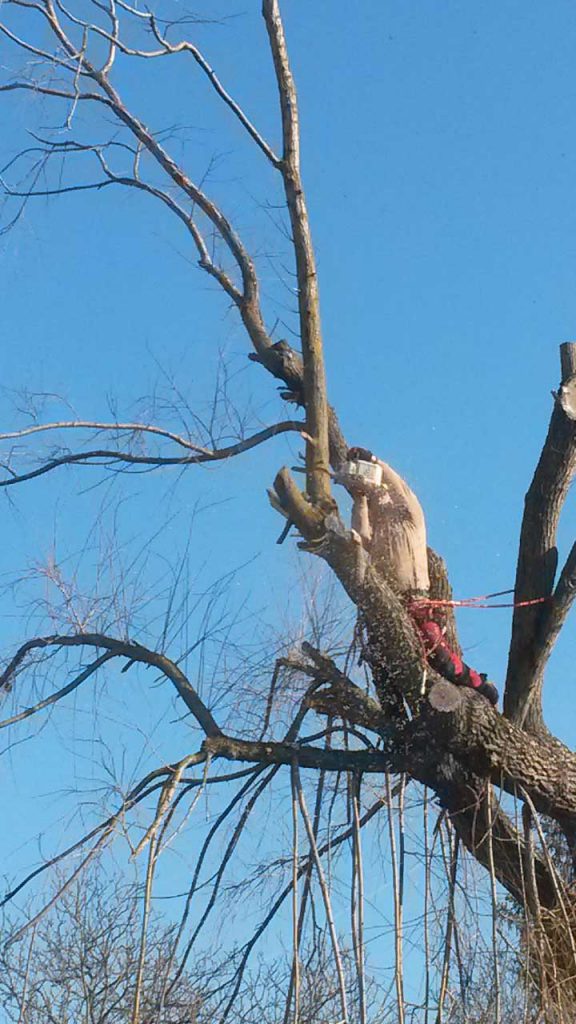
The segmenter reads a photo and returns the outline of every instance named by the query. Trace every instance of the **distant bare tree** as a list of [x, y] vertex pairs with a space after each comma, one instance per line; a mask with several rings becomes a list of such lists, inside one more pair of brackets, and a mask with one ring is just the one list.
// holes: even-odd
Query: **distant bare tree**
[[[58, 903], [55, 914], [49, 919], [45, 918], [31, 934], [28, 942], [3, 948], [0, 986], [0, 1002], [8, 1020], [56, 1024], [85, 1021], [95, 1024], [118, 1024], [130, 1019], [139, 958], [140, 918], [136, 894], [131, 886], [114, 880], [108, 882], [92, 870], [72, 887]], [[148, 953], [142, 985], [142, 1021], [160, 1020], [155, 1015], [171, 938], [170, 930], [153, 921], [148, 932]], [[198, 963], [197, 977], [183, 973], [167, 1000], [161, 1020], [169, 1024], [196, 1024], [200, 1021], [206, 975]]]
[[[140, 957], [141, 927], [138, 888], [114, 877], [110, 878], [95, 865], [57, 901], [52, 916], [43, 918], [26, 942], [4, 946], [1, 953], [0, 1001], [6, 1020], [38, 1024], [71, 1024], [83, 1021], [93, 1024], [123, 1024], [132, 1018]], [[214, 993], [231, 969], [220, 951], [212, 950], [175, 978], [177, 968], [170, 956], [174, 926], [166, 926], [155, 913], [148, 924], [146, 965], [141, 979], [140, 1017], [144, 1024], [208, 1024], [217, 1018], [222, 1006], [222, 996]], [[245, 981], [234, 1005], [235, 1020], [247, 1023], [258, 1019], [265, 1024], [281, 1024], [285, 1011], [285, 990], [290, 981], [285, 960], [259, 966]], [[329, 947], [321, 938], [314, 947], [306, 948], [302, 970], [300, 1019], [303, 1024], [338, 1018], [339, 990]], [[370, 980], [371, 1018], [375, 1023], [389, 1019], [390, 1009], [384, 1010], [384, 995]], [[348, 956], [344, 958], [352, 996], [354, 968]]]

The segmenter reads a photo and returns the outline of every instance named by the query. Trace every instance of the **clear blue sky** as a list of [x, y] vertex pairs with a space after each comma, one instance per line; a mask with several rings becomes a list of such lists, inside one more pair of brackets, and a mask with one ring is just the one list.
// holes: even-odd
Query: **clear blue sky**
[[[512, 587], [523, 498], [544, 438], [559, 370], [558, 344], [576, 337], [576, 9], [572, 2], [403, 2], [340, 4], [289, 0], [284, 16], [301, 105], [304, 173], [318, 258], [330, 395], [350, 441], [370, 446], [404, 474], [425, 505], [430, 542], [447, 560], [457, 597]], [[246, 359], [248, 348], [235, 316], [198, 269], [186, 234], [146, 197], [110, 190], [31, 203], [16, 229], [0, 240], [0, 322], [3, 341], [1, 429], [15, 427], [13, 389], [63, 394], [81, 417], [105, 417], [110, 396], [125, 417], [135, 401], [175, 375], [193, 407], [204, 408], [220, 351], [238, 373], [239, 404], [251, 403], [253, 425], [282, 415], [272, 382]], [[295, 446], [280, 439], [230, 465], [189, 471], [173, 491], [171, 474], [133, 480], [118, 514], [119, 535], [137, 547], [174, 516], [149, 546], [155, 574], [185, 546], [191, 512], [197, 503], [225, 502], [194, 520], [190, 560], [204, 584], [247, 562], [228, 599], [258, 638], [296, 591], [310, 561], [295, 555], [293, 543], [276, 548], [279, 525], [263, 494], [281, 463], [294, 460]], [[158, 85], [146, 64], [118, 72], [121, 90], [151, 127], [186, 126], [174, 141], [175, 154], [199, 177], [217, 154], [208, 186], [243, 232], [261, 268], [269, 324], [279, 317], [278, 338], [296, 327], [283, 241], [272, 225], [278, 186], [232, 118], [221, 112], [191, 61], [163, 62]], [[4, 525], [0, 567], [6, 581], [47, 556], [56, 538], [58, 557], [75, 556], [90, 533], [103, 490], [85, 492], [91, 475], [84, 469], [28, 484], [2, 503]], [[221, 76], [268, 138], [279, 145], [276, 99], [257, 2], [251, 2], [221, 27], [201, 27], [196, 36]], [[497, 681], [504, 677], [509, 613], [465, 611], [460, 620], [469, 660]], [[550, 667], [545, 703], [548, 722], [566, 743], [574, 744], [574, 623], [569, 623]], [[34, 97], [1, 96], [2, 165], [25, 143], [24, 131], [55, 124], [54, 112]], [[30, 743], [14, 750], [8, 776], [26, 789], [47, 771], [46, 792], [68, 784], [58, 777], [57, 732], [51, 730], [41, 754]], [[29, 633], [23, 598], [7, 592], [2, 602], [7, 650]], [[573, 542], [574, 499], [569, 500], [562, 526], [563, 552]], [[23, 63], [13, 47], [0, 39], [2, 73]], [[158, 690], [142, 698], [150, 723], [158, 718]], [[41, 821], [59, 817], [49, 798], [37, 809]], [[75, 135], [88, 138], [91, 123], [81, 110]], [[63, 406], [53, 401], [46, 415], [63, 415]], [[219, 13], [233, 14], [233, 4], [217, 4]], [[80, 181], [96, 177], [83, 166]], [[82, 570], [89, 581], [90, 555]]]

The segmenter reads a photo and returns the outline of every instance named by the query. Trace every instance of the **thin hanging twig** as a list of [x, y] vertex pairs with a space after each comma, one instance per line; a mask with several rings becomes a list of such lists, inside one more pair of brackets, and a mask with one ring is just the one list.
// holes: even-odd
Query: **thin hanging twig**
[[352, 885], [352, 933], [358, 983], [359, 1011], [359, 1024], [367, 1024], [366, 1013], [365, 957], [364, 942], [364, 882], [360, 827], [360, 807], [361, 777], [354, 774], [352, 778], [352, 794], [353, 834], [352, 857], [353, 870]]
[[498, 951], [497, 904], [496, 879], [493, 846], [493, 793], [490, 786], [486, 795], [486, 803], [488, 819], [488, 856], [490, 880], [492, 915], [492, 948], [494, 972], [494, 1018], [495, 1024], [500, 1024], [501, 1018], [501, 984]]
[[295, 775], [295, 761], [291, 768], [291, 796], [293, 832], [292, 881], [292, 911], [293, 933], [293, 953], [292, 984], [294, 1008], [293, 1020], [294, 1024], [299, 1024], [300, 1004], [300, 956], [299, 952], [300, 934], [300, 925], [298, 905], [298, 881], [299, 871], [298, 848], [298, 802], [297, 787]]
[[[308, 858], [308, 869], [303, 872], [298, 864], [297, 878], [304, 874], [304, 883], [302, 889], [298, 918], [298, 929], [297, 936], [299, 949], [301, 944], [309, 898], [311, 897], [313, 864], [312, 859]], [[316, 794], [313, 823], [314, 840], [318, 840], [325, 781], [325, 774], [322, 770], [319, 775]], [[292, 970], [291, 973], [285, 1007], [283, 1024], [288, 1024], [293, 997], [294, 975]], [[329, 732], [326, 738], [326, 745], [329, 749], [331, 738]], [[294, 877], [291, 882], [294, 886]]]
[[[542, 1003], [546, 984], [542, 952], [543, 936], [540, 902], [538, 894], [534, 862], [534, 843], [532, 825], [532, 815], [528, 805], [522, 804], [522, 820], [524, 843], [523, 849], [519, 851], [519, 861], [525, 897], [523, 902], [524, 918], [524, 927], [530, 940], [526, 942], [526, 961], [524, 972], [523, 1024], [528, 1024], [530, 1008], [531, 982], [532, 969], [531, 960], [532, 949], [534, 944], [537, 952], [537, 962], [539, 973], [539, 990]], [[515, 796], [515, 817], [518, 821], [518, 800]], [[518, 845], [520, 849], [520, 832], [517, 824]]]
[[542, 829], [536, 809], [530, 797], [526, 791], [523, 789], [521, 790], [523, 798], [530, 808], [535, 826], [538, 834], [544, 856], [551, 875], [556, 897], [562, 912], [567, 929], [575, 970], [576, 968], [576, 946], [570, 923], [557, 869], [550, 855], [547, 842]]
[[154, 874], [157, 861], [158, 845], [157, 839], [153, 837], [149, 844], [147, 869], [146, 874], [139, 951], [132, 1012], [129, 1024], [140, 1024], [140, 1015], [142, 988], [146, 955], [147, 937]]
[[394, 908], [395, 944], [395, 982], [398, 1011], [398, 1024], [405, 1024], [405, 1010], [403, 980], [403, 922], [402, 885], [403, 869], [399, 868], [393, 810], [393, 800], [389, 773], [387, 771], [385, 776], [390, 845], [392, 868]]
[[342, 1024], [349, 1024], [344, 970], [342, 962], [332, 909], [330, 896], [313, 830], [304, 795], [299, 773], [298, 765], [294, 762], [294, 775], [300, 809], [306, 830], [311, 852], [314, 862], [324, 903], [325, 910], [333, 951], [339, 986], [340, 999], [342, 1014]]
[[449, 895], [447, 919], [444, 946], [444, 954], [441, 981], [436, 1020], [436, 1024], [442, 1024], [444, 1004], [447, 996], [451, 955], [452, 941], [455, 920], [454, 915], [455, 893], [457, 877], [459, 846], [459, 838], [456, 833], [452, 842], [451, 827], [447, 818], [445, 824], [448, 837], [450, 852], [449, 881]]
[[26, 1009], [26, 1004], [28, 992], [28, 988], [32, 958], [36, 935], [36, 927], [33, 927], [27, 957], [22, 992], [20, 1000], [19, 1014], [17, 1024], [24, 1024], [27, 1018]]
[[[256, 944], [260, 939], [278, 912], [284, 901], [291, 892], [292, 879], [281, 892], [242, 950], [240, 962], [234, 976], [234, 986], [223, 1014], [220, 1019], [220, 1024], [225, 1024], [234, 1005], [248, 961]], [[318, 856], [322, 857], [349, 840], [352, 834], [352, 828], [348, 828], [335, 838], [330, 838], [318, 848]], [[360, 828], [364, 827], [385, 805], [384, 798], [378, 798], [360, 819]], [[306, 874], [309, 870], [310, 864], [314, 863], [314, 857], [304, 859], [300, 866], [299, 873]], [[218, 991], [225, 986], [219, 986]]]
[[430, 895], [431, 853], [429, 847], [428, 799], [428, 791], [425, 787], [423, 802], [424, 861], [424, 893], [423, 926], [424, 949], [425, 959], [424, 1020], [423, 1024], [428, 1024], [429, 1016], [430, 992], [430, 944], [429, 929]]

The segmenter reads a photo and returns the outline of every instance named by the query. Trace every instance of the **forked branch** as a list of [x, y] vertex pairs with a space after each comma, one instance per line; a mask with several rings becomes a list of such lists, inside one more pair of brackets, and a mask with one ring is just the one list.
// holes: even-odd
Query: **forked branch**
[[[556, 544], [557, 530], [561, 512], [576, 469], [576, 421], [567, 416], [560, 402], [555, 401], [546, 440], [526, 498], [521, 532], [515, 588], [516, 603], [552, 598], [557, 567], [558, 555]], [[503, 712], [513, 721], [534, 733], [544, 731], [541, 698], [545, 665], [569, 605], [564, 596], [551, 613], [546, 602], [516, 608], [514, 613]], [[576, 343], [570, 342], [561, 347], [562, 383], [572, 379], [576, 369]]]

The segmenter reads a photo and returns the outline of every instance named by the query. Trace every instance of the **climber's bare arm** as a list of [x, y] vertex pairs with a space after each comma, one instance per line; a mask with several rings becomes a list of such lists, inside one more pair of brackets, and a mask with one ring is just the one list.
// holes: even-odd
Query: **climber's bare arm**
[[353, 503], [351, 521], [351, 528], [358, 536], [366, 548], [370, 543], [373, 531], [370, 522], [368, 500], [366, 494], [353, 494]]

